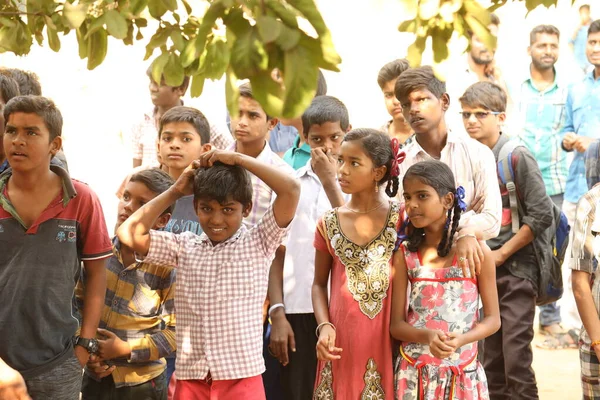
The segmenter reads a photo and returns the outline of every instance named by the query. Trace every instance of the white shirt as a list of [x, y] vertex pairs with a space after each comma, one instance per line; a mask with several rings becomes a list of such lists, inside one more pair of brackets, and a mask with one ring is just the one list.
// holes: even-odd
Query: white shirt
[[[489, 148], [473, 139], [464, 137], [448, 131], [446, 146], [442, 149], [440, 160], [450, 167], [454, 175], [457, 187], [462, 185], [465, 190], [465, 203], [469, 206], [477, 194], [483, 193], [485, 197], [484, 208], [481, 213], [477, 214], [473, 211], [463, 212], [458, 227], [472, 226], [481, 231], [484, 241], [493, 238], [499, 234], [500, 228], [502, 205], [497, 176], [495, 157]], [[435, 159], [422, 149], [417, 140], [404, 147], [406, 155], [404, 162], [400, 164], [400, 178], [404, 176], [409, 167], [418, 162]], [[404, 203], [402, 179], [400, 180], [398, 193], [400, 201]]]
[[[283, 272], [283, 296], [286, 314], [294, 314], [313, 313], [311, 294], [315, 264], [315, 251], [313, 245], [317, 223], [319, 218], [332, 207], [321, 182], [314, 172], [310, 160], [305, 166], [295, 171], [295, 177], [300, 180], [301, 194], [294, 219], [291, 224], [289, 234], [285, 243], [286, 251]], [[343, 194], [345, 200], [349, 200], [349, 195]]]

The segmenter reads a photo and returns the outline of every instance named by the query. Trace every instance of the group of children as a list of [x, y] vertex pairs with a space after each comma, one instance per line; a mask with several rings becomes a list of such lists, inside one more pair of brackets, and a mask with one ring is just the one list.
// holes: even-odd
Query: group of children
[[[505, 91], [493, 83], [477, 82], [460, 97], [464, 126], [471, 138], [449, 131], [444, 119], [451, 100], [430, 67], [410, 68], [404, 59], [385, 65], [378, 77], [392, 121], [381, 129], [351, 128], [347, 108], [335, 97], [320, 94], [294, 124], [299, 134], [287, 158], [309, 152], [304, 165], [297, 157], [289, 166], [269, 145], [269, 135], [281, 122], [265, 113], [246, 83], [240, 87], [239, 114], [231, 117], [231, 138], [217, 133], [201, 112], [180, 103], [188, 83], [176, 88], [150, 81], [154, 109], [139, 126], [133, 173], [121, 184], [115, 232], [111, 242], [98, 199], [90, 188], [71, 177], [60, 160], [62, 116], [52, 101], [40, 96], [13, 96], [4, 107], [3, 153], [9, 166], [0, 177], [0, 333], [0, 399], [79, 399], [125, 399], [376, 399], [441, 399], [538, 398], [531, 351], [538, 276], [532, 241], [551, 225], [550, 204], [537, 163], [525, 147], [515, 147], [512, 161], [523, 212], [517, 233], [512, 233], [505, 212], [510, 196], [498, 180], [496, 162], [508, 139], [502, 131], [507, 101]], [[589, 273], [595, 273], [591, 261], [574, 274], [586, 327], [593, 327], [582, 349], [588, 356], [587, 384], [597, 388], [597, 308], [593, 303], [599, 285], [589, 286]], [[596, 211], [594, 194], [587, 212]]]

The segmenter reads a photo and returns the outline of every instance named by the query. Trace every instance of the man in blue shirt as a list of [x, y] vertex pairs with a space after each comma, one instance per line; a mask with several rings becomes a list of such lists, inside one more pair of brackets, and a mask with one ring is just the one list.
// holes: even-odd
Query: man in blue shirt
[[591, 64], [588, 60], [586, 53], [587, 37], [589, 27], [591, 22], [590, 7], [587, 3], [579, 7], [580, 22], [579, 26], [574, 32], [569, 42], [574, 54], [575, 61], [584, 73], [589, 72], [591, 68]]

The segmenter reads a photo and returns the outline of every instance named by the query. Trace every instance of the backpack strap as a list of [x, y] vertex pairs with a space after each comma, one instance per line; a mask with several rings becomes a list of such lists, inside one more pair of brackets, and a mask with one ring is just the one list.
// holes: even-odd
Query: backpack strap
[[510, 140], [501, 147], [499, 154], [497, 164], [498, 175], [501, 181], [506, 187], [508, 191], [511, 214], [511, 231], [516, 234], [520, 230], [519, 215], [519, 207], [516, 187], [514, 181], [514, 172], [512, 162], [512, 152], [518, 145], [516, 141]]

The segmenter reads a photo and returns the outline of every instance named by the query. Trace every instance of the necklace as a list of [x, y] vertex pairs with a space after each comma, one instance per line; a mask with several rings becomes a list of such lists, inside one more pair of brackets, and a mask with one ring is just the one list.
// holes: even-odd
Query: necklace
[[378, 205], [370, 209], [365, 211], [361, 211], [357, 210], [351, 208], [346, 205], [342, 206], [344, 207], [350, 211], [359, 214], [367, 214], [373, 211], [382, 207], [385, 203], [386, 202], [383, 202]]

